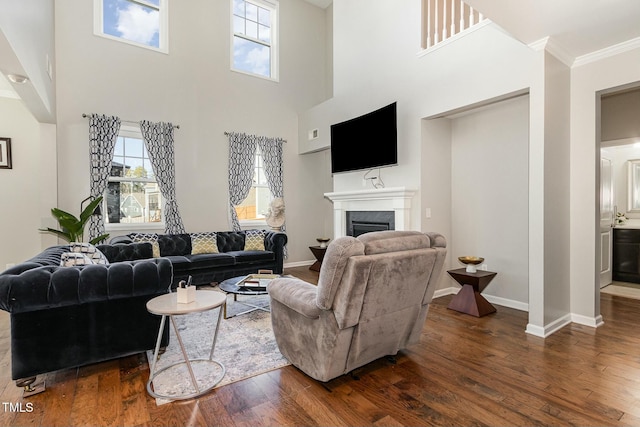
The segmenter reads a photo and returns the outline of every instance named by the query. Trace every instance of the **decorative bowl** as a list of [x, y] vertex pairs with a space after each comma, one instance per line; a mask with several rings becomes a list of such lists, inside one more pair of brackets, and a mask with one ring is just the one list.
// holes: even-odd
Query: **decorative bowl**
[[462, 263], [466, 265], [470, 264], [475, 265], [481, 264], [484, 260], [485, 259], [481, 257], [471, 256], [462, 256], [457, 259]]
[[320, 245], [321, 248], [323, 248], [327, 246], [327, 244], [330, 240], [330, 238], [322, 237], [320, 238], [316, 238], [316, 239]]
[[476, 265], [481, 264], [484, 260], [484, 258], [475, 256], [462, 256], [457, 259], [462, 263], [466, 265], [466, 272], [471, 273], [475, 273], [477, 272]]

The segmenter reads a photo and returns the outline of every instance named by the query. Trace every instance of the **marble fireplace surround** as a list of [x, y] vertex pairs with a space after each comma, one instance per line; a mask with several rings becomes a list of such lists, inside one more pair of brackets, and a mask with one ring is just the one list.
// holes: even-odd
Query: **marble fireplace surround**
[[404, 187], [394, 187], [366, 190], [359, 190], [325, 193], [324, 196], [333, 202], [334, 214], [334, 239], [346, 235], [346, 212], [351, 211], [394, 211], [395, 230], [409, 230], [411, 226], [410, 216], [412, 199], [416, 191], [408, 189]]

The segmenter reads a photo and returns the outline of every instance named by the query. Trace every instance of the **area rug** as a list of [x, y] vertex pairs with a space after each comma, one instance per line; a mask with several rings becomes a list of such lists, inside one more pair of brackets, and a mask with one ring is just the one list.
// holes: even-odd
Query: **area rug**
[[[226, 369], [225, 375], [215, 388], [289, 365], [287, 359], [279, 352], [271, 326], [270, 313], [259, 310], [222, 320], [218, 334], [213, 359], [219, 361]], [[179, 316], [174, 316], [189, 358], [209, 358], [212, 340], [219, 311], [215, 310]], [[169, 395], [190, 394], [194, 392], [186, 365], [182, 364], [168, 369], [153, 380], [154, 389], [158, 394]], [[156, 372], [173, 363], [184, 360], [172, 324], [170, 330], [170, 343], [165, 352], [159, 356], [156, 366]], [[200, 388], [205, 389], [212, 384], [221, 371], [215, 364], [196, 362], [192, 366]], [[227, 315], [232, 316], [248, 308], [233, 300], [233, 296], [227, 296]], [[238, 300], [263, 305], [268, 304], [268, 296], [238, 296]], [[167, 399], [157, 398], [156, 402], [159, 406], [172, 401]], [[147, 356], [150, 367], [153, 354], [149, 350]]]
[[613, 282], [613, 283], [604, 287], [600, 289], [601, 294], [602, 293], [625, 297], [635, 299], [640, 299], [640, 285], [633, 284], [629, 284], [622, 282]]

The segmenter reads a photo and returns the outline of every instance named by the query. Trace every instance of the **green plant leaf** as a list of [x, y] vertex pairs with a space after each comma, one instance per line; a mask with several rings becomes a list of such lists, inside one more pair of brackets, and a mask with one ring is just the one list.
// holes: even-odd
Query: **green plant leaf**
[[61, 231], [50, 228], [45, 228], [47, 229], [39, 229], [39, 231], [52, 233], [56, 235], [66, 241], [71, 242], [71, 238], [69, 234]]
[[[79, 218], [70, 213], [58, 208], [52, 208], [51, 211], [52, 215], [57, 221], [60, 226], [61, 230], [57, 230], [50, 228], [39, 230], [42, 231], [52, 233], [65, 240], [71, 242], [82, 242], [84, 239], [84, 230], [87, 222], [96, 208], [104, 198], [101, 196], [91, 201], [91, 202], [82, 212]], [[106, 239], [109, 235], [103, 235], [91, 240], [94, 241], [100, 241]]]
[[77, 219], [74, 215], [61, 209], [57, 208], [52, 208], [51, 211], [52, 215], [56, 218], [73, 218]]
[[90, 202], [88, 206], [81, 212], [80, 216], [80, 220], [82, 224], [86, 224], [86, 223], [93, 213], [98, 205], [102, 202], [104, 196], [100, 196]]
[[103, 234], [91, 240], [90, 241], [89, 243], [93, 245], [95, 245], [105, 240], [109, 237], [109, 234]]

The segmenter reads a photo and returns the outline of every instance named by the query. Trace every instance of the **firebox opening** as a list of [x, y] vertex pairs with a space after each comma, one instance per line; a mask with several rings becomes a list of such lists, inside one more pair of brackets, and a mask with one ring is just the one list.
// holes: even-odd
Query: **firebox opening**
[[346, 211], [346, 227], [347, 225], [346, 235], [356, 237], [365, 233], [374, 231], [395, 230], [395, 215], [394, 211]]

